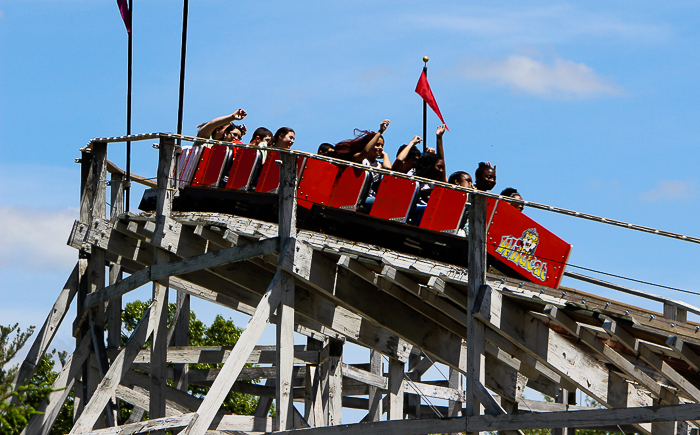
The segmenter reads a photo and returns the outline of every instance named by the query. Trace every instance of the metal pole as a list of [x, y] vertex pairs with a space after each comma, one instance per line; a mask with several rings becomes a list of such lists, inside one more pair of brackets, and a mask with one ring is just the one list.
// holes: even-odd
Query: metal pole
[[[128, 34], [128, 71], [127, 94], [127, 123], [126, 134], [131, 135], [131, 106], [132, 84], [132, 46], [133, 24], [133, 0], [129, 0], [129, 13], [131, 28], [131, 30]], [[126, 147], [126, 166], [125, 189], [125, 212], [129, 212], [130, 206], [131, 167], [131, 142], [127, 140]]]
[[[425, 154], [427, 149], [427, 104], [425, 100], [423, 100], [423, 154]], [[423, 56], [424, 66], [423, 71], [427, 80], [427, 74], [428, 70], [427, 67], [427, 63], [429, 60], [428, 56]]]
[[[183, 115], [184, 97], [185, 72], [186, 52], [187, 29], [188, 13], [188, 0], [184, 0], [183, 5], [183, 21], [182, 32], [181, 55], [180, 75], [179, 94], [178, 121], [177, 130], [177, 134], [182, 134]], [[178, 145], [182, 142], [178, 139]]]

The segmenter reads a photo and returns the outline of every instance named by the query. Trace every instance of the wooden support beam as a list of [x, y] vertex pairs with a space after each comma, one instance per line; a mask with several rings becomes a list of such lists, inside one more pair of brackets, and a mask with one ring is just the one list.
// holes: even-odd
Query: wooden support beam
[[286, 271], [290, 269], [297, 270], [304, 266], [305, 261], [301, 260], [297, 263], [295, 259], [295, 252], [288, 252], [292, 250], [298, 251], [295, 245], [297, 213], [296, 206], [296, 180], [297, 157], [289, 153], [281, 153], [280, 181], [278, 191], [279, 206], [278, 227], [278, 236], [281, 254], [279, 259], [277, 272], [280, 276], [280, 283], [275, 290], [280, 293], [279, 304], [276, 308], [277, 316], [276, 332], [277, 346], [276, 366], [278, 370], [276, 386], [276, 400], [277, 406], [275, 418], [275, 430], [286, 430], [294, 427], [294, 411], [292, 391], [292, 379], [294, 351], [295, 286], [294, 277]]
[[[183, 291], [177, 291], [177, 296], [176, 315], [174, 319], [174, 326], [171, 326], [172, 332], [172, 339], [168, 339], [168, 343], [177, 346], [185, 346], [189, 345], [190, 337], [189, 333], [190, 325], [190, 295]], [[175, 375], [174, 386], [182, 391], [187, 391], [188, 387], [188, 376], [189, 366], [186, 364], [178, 364], [174, 366]]]
[[[572, 411], [562, 411], [542, 413], [526, 413], [511, 415], [486, 415], [471, 417], [370, 422], [336, 427], [311, 428], [295, 434], [314, 435], [403, 435], [458, 432], [466, 427], [469, 432], [519, 430], [545, 428], [555, 425], [581, 428], [620, 425], [660, 421], [690, 420], [700, 412], [700, 404], [685, 404], [683, 405], [655, 406], [621, 409], [603, 409]], [[281, 431], [277, 435], [295, 435], [290, 431]]]
[[[336, 281], [333, 293], [326, 293], [326, 297], [331, 297], [346, 306], [351, 307], [367, 318], [374, 319], [384, 327], [402, 337], [407, 342], [411, 342], [443, 361], [455, 367], [460, 367], [460, 357], [462, 350], [462, 342], [461, 337], [447, 330], [408, 306], [396, 303], [396, 299], [384, 293], [377, 293], [376, 288], [358, 275], [357, 270], [363, 267], [348, 257], [342, 256], [338, 263], [339, 268], [336, 274]], [[328, 260], [323, 258], [314, 251], [311, 269], [321, 268], [326, 269], [330, 267]], [[391, 306], [392, 310], [385, 310], [385, 306]], [[413, 322], [404, 322], [410, 318]], [[406, 350], [411, 349], [406, 343]], [[345, 265], [353, 265], [347, 269]]]
[[[476, 314], [489, 328], [486, 332], [487, 339], [500, 347], [513, 346], [536, 360], [542, 367], [561, 377], [558, 383], [569, 390], [580, 388], [588, 395], [605, 405], [607, 401], [607, 391], [608, 369], [602, 364], [539, 321], [535, 320], [516, 303], [503, 297], [500, 292], [492, 291], [485, 295], [484, 300], [490, 300], [490, 311], [487, 307]], [[516, 352], [507, 350], [511, 355]]]
[[[382, 413], [382, 395], [378, 385], [372, 383], [368, 392], [368, 414], [362, 421], [377, 421], [381, 420]], [[370, 349], [370, 371], [372, 375], [380, 377], [384, 380], [382, 356], [379, 352]], [[388, 380], [386, 380], [386, 385], [388, 389]]]
[[[166, 361], [168, 363], [183, 364], [198, 364], [202, 363], [211, 364], [221, 364], [226, 363], [231, 356], [237, 357], [238, 351], [234, 346], [183, 346], [179, 347], [171, 346], [168, 350]], [[276, 350], [275, 346], [254, 346], [253, 350], [246, 358], [246, 364], [274, 364]], [[308, 350], [302, 345], [296, 345], [294, 353], [294, 364], [319, 364], [319, 352], [314, 350]], [[150, 352], [147, 350], [142, 350], [135, 359], [135, 363], [141, 364], [150, 363]]]
[[404, 387], [405, 385], [403, 381], [404, 373], [404, 363], [391, 358], [389, 360], [389, 391], [388, 393], [389, 401], [387, 420], [402, 420], [404, 417]]
[[284, 430], [293, 428], [294, 415], [293, 414], [292, 379], [294, 356], [294, 281], [292, 276], [286, 272], [280, 271], [280, 284], [278, 288], [280, 302], [277, 308], [277, 321], [276, 336], [277, 342], [276, 365], [278, 369], [276, 386], [277, 392], [276, 397], [277, 403], [275, 423], [276, 430]]
[[152, 327], [151, 311], [153, 302], [133, 332], [126, 345], [115, 359], [113, 360], [109, 370], [100, 383], [96, 392], [85, 407], [82, 413], [74, 425], [70, 433], [71, 435], [89, 431], [93, 428], [93, 425], [114, 393], [121, 379], [128, 369], [136, 355], [152, 332]]
[[27, 425], [22, 432], [22, 435], [48, 435], [65, 401], [69, 395], [73, 385], [74, 379], [80, 372], [90, 352], [91, 337], [86, 335], [68, 360], [52, 384], [53, 391], [46, 397], [36, 409], [39, 413], [32, 416]]
[[165, 396], [166, 382], [167, 354], [168, 342], [167, 331], [168, 307], [168, 297], [169, 291], [167, 278], [165, 279], [153, 282], [152, 301], [152, 312], [153, 332], [151, 342], [151, 355], [150, 368], [149, 372], [151, 381], [150, 386], [149, 416], [153, 418], [160, 418], [166, 416], [166, 400]]
[[268, 239], [258, 242], [203, 254], [197, 256], [164, 263], [158, 263], [144, 269], [113, 285], [107, 287], [101, 291], [90, 295], [85, 299], [84, 308], [90, 308], [131, 291], [153, 280], [165, 279], [171, 275], [183, 275], [201, 270], [248, 259], [262, 255], [276, 252], [278, 244], [277, 239]]
[[[304, 418], [311, 427], [320, 426], [324, 424], [322, 393], [323, 386], [321, 382], [320, 369], [318, 365], [306, 365], [305, 386], [305, 395]], [[311, 338], [307, 338], [307, 348], [320, 351], [323, 347], [323, 341]]]
[[[407, 408], [406, 410], [409, 417], [419, 418], [421, 414], [421, 394], [412, 394], [407, 397]], [[413, 387], [415, 392], [421, 392], [415, 387], [416, 383], [421, 381], [422, 374], [418, 371], [411, 373], [405, 373], [405, 382], [409, 385], [403, 389], [410, 393], [412, 389], [408, 387]], [[408, 364], [409, 372], [421, 361], [421, 354], [412, 352], [409, 358]]]
[[66, 282], [44, 323], [34, 340], [31, 347], [20, 366], [13, 381], [13, 390], [22, 385], [34, 375], [41, 359], [50, 345], [68, 310], [73, 299], [77, 292], [80, 277], [84, 274], [85, 268], [80, 266], [85, 264], [78, 261]]
[[196, 413], [197, 417], [191, 421], [182, 433], [184, 435], [191, 435], [204, 433], [211, 423], [218, 409], [238, 376], [255, 344], [264, 330], [273, 308], [279, 304], [280, 293], [275, 289], [280, 285], [281, 273], [275, 276], [268, 289], [239, 339], [236, 346], [237, 350], [237, 358], [229, 358], [224, 365], [219, 375]]
[[700, 356], [694, 351], [690, 347], [686, 342], [677, 336], [669, 336], [666, 342], [666, 344], [674, 354], [678, 358], [685, 362], [696, 371], [700, 371]]
[[484, 324], [474, 317], [474, 313], [483, 308], [488, 309], [490, 298], [485, 298], [488, 287], [485, 283], [486, 277], [486, 218], [487, 197], [473, 194], [469, 214], [470, 223], [469, 230], [468, 276], [466, 321], [467, 333], [467, 360], [465, 410], [467, 416], [477, 416], [483, 413], [481, 405], [487, 406], [487, 402], [479, 404], [479, 394], [485, 382], [485, 359]]
[[342, 424], [342, 406], [343, 384], [343, 365], [342, 361], [343, 351], [343, 342], [339, 340], [330, 339], [328, 344], [325, 348], [328, 352], [327, 376], [326, 381], [326, 388], [324, 388], [324, 400], [327, 404], [328, 410], [328, 418], [327, 423], [329, 426]]

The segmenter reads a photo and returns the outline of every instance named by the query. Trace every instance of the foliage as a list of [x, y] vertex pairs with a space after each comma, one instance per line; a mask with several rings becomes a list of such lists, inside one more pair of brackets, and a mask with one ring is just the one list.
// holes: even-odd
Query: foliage
[[[226, 320], [218, 314], [212, 324], [207, 327], [191, 310], [189, 331], [190, 335], [189, 342], [191, 346], [235, 346], [243, 330], [235, 326], [231, 319]], [[258, 401], [257, 396], [233, 392], [229, 392], [222, 406], [226, 411], [241, 415], [253, 415]], [[151, 302], [135, 301], [127, 304], [122, 314], [123, 327], [128, 332], [133, 331], [149, 306]], [[208, 392], [209, 388], [195, 385], [188, 385], [188, 391], [195, 396], [202, 397]], [[190, 369], [214, 369], [221, 368], [224, 364], [190, 364]], [[169, 304], [168, 315], [168, 326], [172, 323], [176, 310], [176, 304]], [[126, 342], [126, 336], [122, 340]]]
[[[27, 382], [15, 389], [13, 384], [18, 368], [18, 364], [6, 369], [7, 364], [13, 359], [35, 330], [31, 325], [24, 333], [19, 329], [18, 324], [11, 326], [0, 326], [0, 435], [12, 435], [21, 433], [31, 416], [38, 413], [36, 409], [44, 398], [52, 391], [51, 385], [57, 374], [52, 372], [54, 362], [52, 358], [55, 352], [44, 355], [40, 362], [35, 375]], [[65, 353], [58, 356], [65, 358]]]
[[[41, 403], [53, 390], [51, 386], [58, 375], [59, 370], [55, 368], [57, 358], [63, 367], [66, 362], [67, 353], [54, 350], [43, 356], [33, 377], [24, 385], [13, 392], [12, 385], [19, 365], [6, 368], [7, 364], [13, 359], [35, 330], [33, 326], [22, 332], [16, 324], [12, 326], [0, 326], [0, 435], [19, 435]], [[232, 320], [217, 316], [211, 325], [207, 326], [191, 311], [189, 329], [191, 346], [235, 346], [243, 330], [235, 326]], [[230, 392], [222, 405], [226, 411], [241, 415], [253, 414], [257, 405], [258, 397], [250, 395]], [[122, 315], [122, 325], [126, 333], [133, 332], [149, 306], [150, 302], [135, 301], [126, 305]], [[70, 432], [73, 422], [74, 395], [71, 391], [52, 427], [51, 434], [62, 434]], [[133, 408], [128, 403], [120, 402], [120, 413], [123, 421], [127, 420]], [[199, 397], [204, 396], [210, 388], [190, 385], [189, 392]], [[191, 369], [219, 369], [223, 364], [190, 364]], [[169, 304], [168, 314], [168, 323], [170, 326], [176, 312], [176, 304]], [[128, 338], [125, 333], [121, 339], [124, 345]]]

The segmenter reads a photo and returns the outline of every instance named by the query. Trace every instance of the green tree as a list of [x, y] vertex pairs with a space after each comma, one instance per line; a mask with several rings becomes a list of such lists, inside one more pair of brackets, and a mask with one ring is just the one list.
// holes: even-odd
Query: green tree
[[[190, 335], [189, 342], [191, 346], [235, 346], [243, 330], [235, 326], [232, 319], [225, 320], [221, 315], [217, 315], [212, 324], [207, 327], [191, 310], [189, 330]], [[227, 411], [240, 415], [253, 415], [259, 397], [230, 391], [221, 407]], [[123, 328], [128, 332], [132, 332], [148, 308], [151, 302], [135, 301], [127, 304], [122, 313]], [[198, 397], [204, 397], [210, 388], [195, 385], [188, 385], [188, 391]], [[212, 369], [221, 368], [224, 364], [190, 364], [190, 369]], [[176, 312], [176, 304], [169, 304], [168, 317], [168, 326], [170, 326]], [[126, 336], [122, 340], [126, 342]]]
[[32, 325], [24, 332], [19, 329], [19, 323], [11, 326], [0, 326], [0, 435], [12, 435], [19, 434], [26, 425], [29, 418], [37, 413], [36, 409], [40, 402], [52, 391], [51, 385], [53, 380], [50, 376], [46, 378], [47, 373], [46, 369], [49, 363], [53, 364], [50, 355], [46, 355], [41, 361], [37, 373], [29, 381], [15, 389], [13, 387], [13, 381], [19, 366], [15, 365], [6, 369], [7, 365], [24, 345], [35, 329]]

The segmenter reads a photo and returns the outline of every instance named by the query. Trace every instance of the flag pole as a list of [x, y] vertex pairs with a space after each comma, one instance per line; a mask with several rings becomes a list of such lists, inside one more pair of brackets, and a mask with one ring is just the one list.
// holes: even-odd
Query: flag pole
[[[425, 100], [423, 100], [423, 154], [425, 154], [427, 149], [427, 104]], [[423, 57], [424, 64], [423, 71], [427, 80], [427, 63], [429, 59], [428, 55]]]
[[[128, 62], [127, 97], [127, 111], [126, 115], [127, 121], [126, 132], [127, 136], [131, 134], [131, 115], [132, 77], [132, 40], [133, 30], [132, 25], [133, 21], [131, 17], [133, 17], [133, 0], [129, 0], [129, 21], [128, 44]], [[131, 179], [131, 141], [127, 141], [126, 146], [126, 160], [125, 195], [125, 211], [129, 213]]]
[[[179, 91], [178, 123], [177, 126], [177, 134], [182, 134], [183, 115], [184, 97], [185, 72], [186, 50], [187, 31], [188, 13], [188, 0], [184, 0], [183, 5], [183, 20], [182, 31], [181, 54], [180, 76]], [[178, 145], [182, 142], [178, 139]]]

